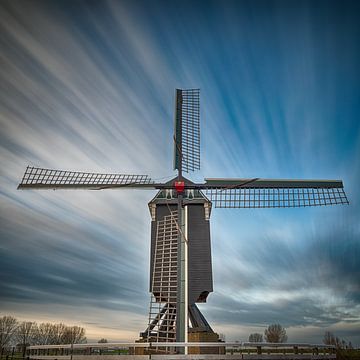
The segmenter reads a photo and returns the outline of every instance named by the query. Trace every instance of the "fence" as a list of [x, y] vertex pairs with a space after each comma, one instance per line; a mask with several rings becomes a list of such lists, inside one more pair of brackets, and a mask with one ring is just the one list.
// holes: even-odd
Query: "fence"
[[284, 359], [336, 359], [336, 351], [334, 346], [296, 343], [261, 343], [237, 342], [233, 343], [229, 342], [199, 343], [167, 343], [106, 343], [84, 344], [52, 345], [45, 345], [29, 346], [27, 349], [27, 359], [32, 360], [84, 360], [90, 358], [93, 360], [138, 360], [142, 359], [167, 360], [181, 360], [186, 359], [203, 360], [212, 359], [216, 360], [235, 359], [273, 360]]

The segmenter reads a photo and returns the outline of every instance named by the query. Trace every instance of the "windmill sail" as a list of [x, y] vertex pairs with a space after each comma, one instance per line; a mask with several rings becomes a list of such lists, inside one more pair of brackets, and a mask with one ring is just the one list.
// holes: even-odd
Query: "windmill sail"
[[69, 171], [47, 169], [28, 166], [20, 183], [18, 189], [91, 189], [98, 189], [122, 187], [154, 187], [154, 182], [146, 175], [110, 174], [93, 173]]
[[218, 208], [277, 208], [317, 206], [345, 204], [349, 203], [343, 188], [343, 183], [339, 180], [280, 180], [258, 179], [204, 179], [207, 181], [202, 188], [207, 196], [214, 204]]
[[176, 89], [175, 116], [174, 143], [174, 169], [181, 171], [188, 172], [200, 169], [200, 112], [199, 89], [188, 89], [186, 90]]
[[[200, 169], [200, 120], [199, 89], [176, 89], [174, 143], [174, 169], [178, 171], [177, 177], [164, 183], [155, 183], [146, 175], [104, 174], [56, 170], [33, 167], [27, 168], [18, 189], [86, 189], [97, 190], [111, 188], [139, 188], [160, 190], [154, 199], [148, 204], [152, 220], [151, 229], [150, 290], [151, 294], [148, 327], [141, 335], [142, 341], [170, 344], [154, 346], [155, 354], [162, 352], [168, 353], [174, 350], [171, 346], [172, 342], [187, 342], [187, 333], [191, 322], [192, 332], [209, 341], [219, 341], [217, 337], [195, 303], [205, 303], [208, 296], [213, 290], [212, 279], [210, 229], [209, 221], [212, 201], [217, 208], [255, 208], [294, 207], [349, 204], [341, 180], [282, 180], [252, 179], [205, 179], [205, 183], [195, 183], [183, 177], [182, 173]], [[215, 347], [214, 352], [220, 350]]]

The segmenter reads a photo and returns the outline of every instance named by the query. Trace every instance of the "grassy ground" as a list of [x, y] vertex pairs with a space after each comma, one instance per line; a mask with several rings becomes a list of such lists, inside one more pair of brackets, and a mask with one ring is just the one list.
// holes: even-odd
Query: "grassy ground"
[[355, 349], [351, 350], [338, 350], [337, 353], [337, 360], [360, 360], [360, 349], [355, 350]]
[[0, 358], [0, 360], [22, 360], [24, 359], [22, 355], [22, 353], [13, 353], [15, 354], [10, 353], [8, 354], [3, 354]]

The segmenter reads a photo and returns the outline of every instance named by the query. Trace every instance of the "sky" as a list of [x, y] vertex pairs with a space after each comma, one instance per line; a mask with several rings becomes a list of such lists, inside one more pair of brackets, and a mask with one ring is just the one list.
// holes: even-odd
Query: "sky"
[[200, 88], [201, 110], [201, 170], [187, 175], [195, 182], [214, 177], [308, 179], [342, 179], [351, 205], [294, 209], [213, 209], [211, 217], [211, 231], [214, 291], [200, 308], [215, 331], [224, 334], [227, 341], [246, 340], [251, 332], [262, 332], [269, 324], [278, 323], [285, 326], [290, 342], [321, 343], [326, 330], [360, 347], [360, 211], [358, 186], [360, 179], [360, 3], [347, 1], [53, 1], [31, 1], [1, 0], [0, 9], [0, 315], [12, 315], [21, 320], [59, 322], [86, 327], [88, 340], [134, 341], [147, 326], [150, 237], [150, 215], [146, 205], [157, 192], [140, 190], [70, 191], [20, 191], [16, 188], [27, 165], [66, 170], [146, 174], [161, 182], [175, 176], [172, 168], [174, 88]]

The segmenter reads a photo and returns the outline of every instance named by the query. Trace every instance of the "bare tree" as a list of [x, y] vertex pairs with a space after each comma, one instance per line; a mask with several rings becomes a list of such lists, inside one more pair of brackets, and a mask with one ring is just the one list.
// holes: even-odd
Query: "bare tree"
[[77, 326], [67, 326], [62, 323], [55, 324], [49, 323], [42, 323], [38, 325], [33, 323], [33, 337], [32, 341], [34, 344], [43, 345], [65, 344], [74, 343], [82, 343], [86, 342], [85, 329]]
[[53, 327], [54, 325], [50, 323], [41, 323], [41, 324], [34, 326], [34, 343], [38, 345], [45, 345], [52, 344], [53, 332]]
[[18, 325], [17, 319], [11, 316], [4, 316], [0, 318], [0, 358], [3, 352], [3, 351], [10, 343], [13, 340], [14, 334]]
[[263, 335], [259, 333], [253, 333], [249, 335], [249, 342], [263, 342]]
[[51, 344], [65, 344], [70, 342], [66, 342], [66, 335], [67, 327], [66, 325], [62, 323], [57, 323], [59, 324], [52, 324], [51, 337]]
[[108, 340], [104, 338], [103, 338], [99, 340], [98, 343], [108, 343]]
[[264, 335], [265, 333], [265, 338], [267, 342], [276, 343], [283, 343], [287, 341], [287, 337], [285, 328], [284, 328], [279, 324], [272, 324], [266, 329], [265, 330]]
[[[44, 323], [38, 324], [34, 322], [25, 321], [20, 323], [13, 316], [4, 316], [0, 318], [0, 359], [5, 349], [7, 349], [11, 343], [20, 347], [24, 358], [25, 356], [26, 347], [33, 344], [42, 345], [65, 344], [86, 343], [85, 330], [84, 328], [77, 326], [67, 326], [62, 323], [55, 324], [49, 323]], [[101, 339], [100, 342], [107, 342], [107, 339]]]
[[349, 344], [344, 340], [337, 337], [332, 333], [328, 331], [326, 331], [324, 335], [323, 342], [324, 344], [328, 345], [332, 345], [336, 346], [337, 349], [351, 349], [352, 347], [352, 345], [350, 341]]
[[25, 357], [26, 347], [31, 344], [33, 343], [34, 337], [35, 323], [33, 322], [28, 322], [24, 321], [19, 324], [15, 332], [15, 336], [17, 343], [21, 348], [22, 353], [24, 358]]
[[332, 332], [326, 331], [324, 335], [323, 342], [326, 345], [335, 345], [336, 343], [335, 336], [331, 333]]
[[72, 326], [70, 327], [66, 327], [66, 328], [63, 334], [62, 341], [63, 344], [85, 343], [86, 343], [85, 330], [84, 328], [77, 326]]

